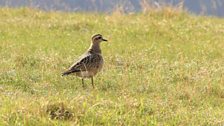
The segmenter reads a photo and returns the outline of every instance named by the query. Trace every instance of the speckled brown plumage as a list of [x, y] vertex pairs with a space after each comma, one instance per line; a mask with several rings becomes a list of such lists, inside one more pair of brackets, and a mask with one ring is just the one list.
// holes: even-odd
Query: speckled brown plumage
[[103, 58], [101, 53], [100, 44], [103, 41], [108, 41], [101, 36], [103, 35], [97, 34], [92, 37], [92, 41], [90, 46], [88, 50], [72, 65], [69, 69], [62, 74], [62, 76], [67, 75], [74, 74], [77, 76], [82, 78], [82, 83], [84, 87], [84, 78], [91, 78], [92, 82], [92, 85], [94, 89], [93, 77], [102, 69], [103, 65]]

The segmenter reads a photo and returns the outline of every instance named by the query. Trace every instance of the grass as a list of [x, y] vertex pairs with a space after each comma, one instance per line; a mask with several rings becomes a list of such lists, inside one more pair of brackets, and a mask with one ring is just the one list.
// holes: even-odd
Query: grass
[[[190, 15], [186, 13], [174, 11], [159, 11], [142, 14], [134, 14], [126, 15], [119, 13], [114, 13], [110, 15], [85, 13], [42, 12], [42, 11], [24, 8], [22, 9], [15, 9], [1, 8], [0, 13], [0, 108], [0, 125], [60, 125], [64, 126], [69, 125], [224, 125], [224, 119], [224, 19], [208, 17], [198, 17]], [[107, 43], [103, 43], [102, 48], [105, 61], [104, 69], [95, 79], [97, 89], [93, 90], [89, 80], [86, 81], [88, 88], [82, 89], [81, 80], [75, 77], [60, 77], [61, 73], [72, 64], [74, 60], [88, 48], [91, 35], [95, 33], [101, 33], [110, 41]]]

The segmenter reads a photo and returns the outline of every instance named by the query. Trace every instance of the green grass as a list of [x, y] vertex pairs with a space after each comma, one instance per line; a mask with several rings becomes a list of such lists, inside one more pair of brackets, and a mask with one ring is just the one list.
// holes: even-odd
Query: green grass
[[[30, 9], [12, 9], [2, 8], [0, 14], [0, 125], [49, 125], [111, 125], [224, 125], [224, 19], [208, 17], [197, 17], [181, 12], [167, 10], [142, 14], [125, 15], [118, 13], [114, 13], [110, 15], [85, 13], [44, 12]], [[86, 80], [87, 88], [83, 90], [80, 79], [72, 76], [66, 77], [60, 77], [61, 73], [72, 64], [75, 59], [87, 49], [90, 43], [90, 37], [95, 33], [102, 33], [110, 42], [101, 44], [105, 61], [103, 70], [95, 79], [97, 89], [92, 89], [90, 80]]]

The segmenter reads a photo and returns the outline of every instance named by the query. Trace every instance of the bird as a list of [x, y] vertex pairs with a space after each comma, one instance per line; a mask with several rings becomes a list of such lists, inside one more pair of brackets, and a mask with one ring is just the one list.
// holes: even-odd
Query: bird
[[101, 34], [96, 34], [92, 36], [92, 38], [90, 46], [86, 52], [82, 55], [80, 57], [74, 64], [69, 67], [69, 69], [62, 73], [62, 76], [71, 75], [75, 75], [81, 78], [82, 80], [82, 84], [83, 88], [85, 87], [84, 80], [86, 78], [91, 78], [92, 87], [95, 88], [94, 83], [93, 77], [102, 69], [104, 61], [103, 59], [102, 52], [100, 46], [101, 42], [105, 42], [109, 40], [106, 39], [105, 40]]

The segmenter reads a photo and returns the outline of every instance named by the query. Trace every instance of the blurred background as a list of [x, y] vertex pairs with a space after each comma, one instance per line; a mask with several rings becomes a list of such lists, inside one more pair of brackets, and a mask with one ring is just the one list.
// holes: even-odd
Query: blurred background
[[144, 11], [145, 7], [157, 8], [159, 9], [165, 6], [171, 6], [180, 8], [186, 10], [191, 13], [198, 15], [214, 16], [223, 17], [224, 17], [224, 0], [0, 0], [0, 6], [3, 7], [30, 7], [48, 11], [61, 11], [82, 12], [89, 12], [87, 11], [96, 12], [104, 12], [109, 13], [113, 11], [118, 8], [122, 8], [122, 10], [126, 13], [134, 13]]

